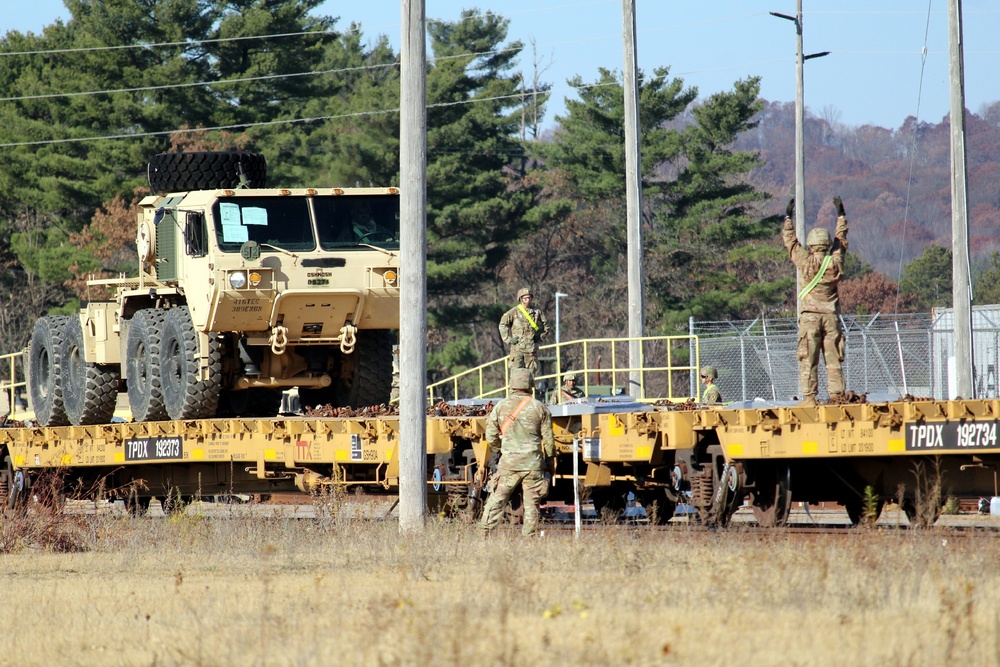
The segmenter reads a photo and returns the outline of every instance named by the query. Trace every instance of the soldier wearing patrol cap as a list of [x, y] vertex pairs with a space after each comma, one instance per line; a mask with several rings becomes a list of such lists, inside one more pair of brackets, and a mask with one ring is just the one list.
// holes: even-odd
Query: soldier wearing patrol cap
[[539, 309], [530, 307], [533, 298], [530, 289], [524, 287], [517, 292], [518, 304], [503, 315], [499, 323], [499, 330], [502, 342], [510, 348], [510, 368], [526, 368], [537, 373], [538, 367], [536, 358], [539, 343], [547, 336], [549, 329], [547, 321]]
[[723, 402], [721, 393], [714, 383], [718, 376], [718, 372], [714, 366], [704, 366], [701, 370], [700, 375], [702, 382], [705, 386], [703, 397], [701, 402], [705, 404], [720, 404]]
[[514, 369], [510, 375], [511, 395], [496, 405], [487, 418], [485, 437], [489, 450], [501, 452], [496, 474], [496, 485], [491, 491], [483, 512], [480, 528], [487, 535], [499, 524], [505, 505], [519, 485], [523, 493], [524, 521], [522, 532], [525, 536], [536, 534], [538, 527], [540, 502], [548, 494], [548, 483], [544, 476], [544, 471], [554, 472], [556, 451], [550, 411], [544, 404], [532, 397], [533, 375], [528, 369]]
[[561, 403], [585, 396], [585, 392], [580, 388], [576, 386], [576, 374], [571, 372], [563, 375], [563, 383], [559, 390], [553, 393], [549, 400], [549, 404], [557, 404]]
[[844, 261], [848, 246], [847, 236], [848, 228], [845, 211], [842, 201], [839, 196], [832, 199], [838, 215], [834, 239], [825, 228], [812, 228], [807, 237], [808, 249], [802, 248], [796, 236], [793, 221], [795, 199], [789, 200], [782, 234], [784, 244], [794, 265], [798, 268], [801, 278], [798, 296], [800, 306], [797, 356], [799, 361], [800, 383], [803, 396], [802, 406], [815, 406], [818, 389], [818, 363], [821, 352], [827, 368], [828, 390], [832, 400], [842, 397], [845, 387], [841, 364], [845, 354], [845, 338], [840, 324], [838, 287], [844, 271]]

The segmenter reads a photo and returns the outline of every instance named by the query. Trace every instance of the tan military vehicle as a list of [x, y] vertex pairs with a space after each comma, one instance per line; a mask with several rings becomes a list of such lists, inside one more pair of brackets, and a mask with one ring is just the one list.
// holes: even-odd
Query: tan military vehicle
[[392, 347], [399, 320], [399, 194], [396, 188], [262, 189], [267, 171], [262, 156], [250, 153], [162, 153], [150, 161], [150, 186], [155, 193], [139, 202], [137, 241], [139, 268], [138, 277], [91, 281], [89, 285], [109, 285], [117, 292], [113, 301], [89, 301], [77, 316], [43, 317], [35, 325], [29, 349], [29, 394], [40, 425], [107, 423], [112, 418], [119, 392], [125, 391], [135, 421], [198, 419], [216, 416], [275, 416], [284, 388], [299, 387], [303, 404], [372, 405], [388, 401], [392, 382]]

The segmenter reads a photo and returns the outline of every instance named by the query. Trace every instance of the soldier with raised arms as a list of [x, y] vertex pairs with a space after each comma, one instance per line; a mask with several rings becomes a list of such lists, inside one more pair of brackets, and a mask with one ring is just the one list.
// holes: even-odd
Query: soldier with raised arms
[[788, 202], [782, 235], [784, 244], [794, 265], [800, 270], [800, 280], [798, 298], [800, 305], [797, 354], [799, 362], [800, 382], [803, 399], [800, 405], [815, 406], [818, 389], [818, 363], [821, 352], [827, 368], [828, 389], [831, 400], [840, 399], [846, 389], [841, 365], [845, 354], [845, 338], [840, 324], [838, 287], [844, 272], [844, 261], [848, 246], [847, 236], [848, 228], [845, 211], [842, 201], [839, 196], [832, 199], [838, 215], [835, 235], [832, 239], [828, 230], [821, 227], [812, 228], [807, 237], [807, 249], [801, 246], [796, 235], [793, 220], [795, 199]]

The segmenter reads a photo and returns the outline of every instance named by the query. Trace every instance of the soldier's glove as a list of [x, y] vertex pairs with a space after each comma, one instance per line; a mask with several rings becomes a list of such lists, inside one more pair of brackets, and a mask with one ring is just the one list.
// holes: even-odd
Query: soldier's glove
[[795, 199], [793, 198], [789, 200], [789, 201], [786, 207], [786, 217], [790, 218], [794, 215], [795, 207]]
[[547, 457], [545, 467], [545, 471], [551, 474], [555, 475], [557, 461], [557, 457], [553, 456], [554, 457]]
[[838, 216], [844, 217], [846, 215], [844, 207], [841, 198], [838, 196], [834, 196], [833, 202], [836, 208]]

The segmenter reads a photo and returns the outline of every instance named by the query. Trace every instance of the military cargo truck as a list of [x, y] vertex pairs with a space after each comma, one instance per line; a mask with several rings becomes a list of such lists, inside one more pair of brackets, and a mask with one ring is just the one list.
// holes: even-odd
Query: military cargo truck
[[284, 388], [299, 387], [303, 404], [370, 405], [388, 402], [392, 380], [392, 348], [399, 319], [399, 191], [395, 188], [265, 189], [266, 166], [261, 155], [242, 152], [221, 153], [169, 153], [155, 156], [148, 167], [152, 194], [139, 201], [137, 216], [138, 276], [88, 281], [88, 289], [104, 286], [114, 290], [113, 300], [88, 300], [77, 316], [49, 316], [38, 319], [29, 345], [28, 390], [36, 417], [42, 426], [109, 423], [120, 392], [125, 392], [135, 421], [181, 420], [225, 416], [267, 417], [276, 415]]

